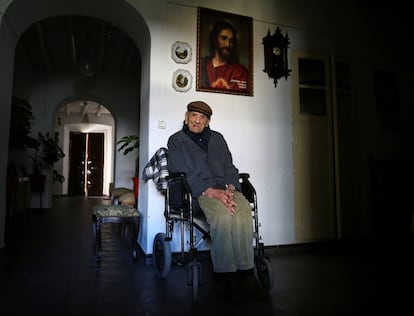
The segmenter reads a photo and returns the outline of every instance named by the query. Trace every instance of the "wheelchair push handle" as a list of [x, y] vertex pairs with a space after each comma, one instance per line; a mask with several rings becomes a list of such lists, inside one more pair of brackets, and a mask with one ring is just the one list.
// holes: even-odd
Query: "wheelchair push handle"
[[170, 173], [167, 177], [166, 175], [166, 180], [171, 184], [176, 183], [174, 184], [179, 184], [184, 188], [185, 192], [191, 196], [192, 194], [192, 192], [186, 179], [186, 174], [183, 172], [178, 172], [176, 173]]

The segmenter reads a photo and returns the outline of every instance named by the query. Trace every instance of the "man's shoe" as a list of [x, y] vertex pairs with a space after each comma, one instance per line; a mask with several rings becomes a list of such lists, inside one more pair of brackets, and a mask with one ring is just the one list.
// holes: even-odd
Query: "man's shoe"
[[269, 295], [268, 291], [260, 284], [256, 277], [252, 272], [251, 274], [243, 275], [239, 276], [239, 282], [240, 286], [245, 293], [250, 297], [257, 299], [264, 299], [268, 297]]
[[224, 278], [216, 279], [215, 284], [215, 290], [218, 295], [222, 298], [233, 303], [240, 303], [244, 301], [247, 297], [245, 292], [241, 290], [236, 279], [236, 275], [234, 274], [235, 275], [227, 276]]

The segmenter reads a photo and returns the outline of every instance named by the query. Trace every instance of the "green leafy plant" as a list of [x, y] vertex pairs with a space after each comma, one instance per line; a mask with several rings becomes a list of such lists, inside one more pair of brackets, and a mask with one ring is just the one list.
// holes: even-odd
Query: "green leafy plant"
[[38, 145], [38, 141], [31, 136], [31, 128], [34, 117], [32, 113], [32, 108], [30, 104], [27, 100], [16, 96], [12, 96], [12, 99], [10, 111], [9, 140], [8, 147], [9, 153], [7, 171], [8, 176], [26, 175], [26, 169], [24, 165], [24, 157], [26, 156], [24, 152], [29, 149], [35, 149]]
[[[128, 135], [120, 138], [116, 143], [116, 144], [121, 146], [118, 148], [118, 152], [123, 152], [123, 155], [126, 155], [136, 149], [138, 150], [139, 146], [139, 137], [136, 135]], [[139, 163], [138, 154], [137, 157], [135, 164], [135, 177], [138, 177]]]
[[123, 154], [126, 155], [134, 150], [139, 148], [139, 137], [136, 135], [129, 135], [122, 137], [118, 140], [116, 144], [118, 145], [122, 145], [118, 148], [118, 152], [124, 151], [123, 152]]
[[31, 125], [34, 118], [31, 106], [27, 100], [20, 98], [16, 96], [12, 96], [11, 112], [10, 117], [9, 140], [9, 150], [14, 151], [12, 150], [31, 149], [35, 149], [38, 145], [38, 141], [31, 136]]
[[[43, 174], [43, 167], [53, 167], [55, 163], [62, 159], [65, 155], [62, 149], [59, 145], [59, 133], [55, 132], [53, 135], [48, 132], [46, 134], [40, 133], [38, 135], [37, 146], [36, 146], [34, 155], [32, 157], [34, 174], [39, 175]], [[54, 180], [63, 183], [64, 179], [63, 175], [61, 175], [55, 170], [53, 170], [53, 176]]]

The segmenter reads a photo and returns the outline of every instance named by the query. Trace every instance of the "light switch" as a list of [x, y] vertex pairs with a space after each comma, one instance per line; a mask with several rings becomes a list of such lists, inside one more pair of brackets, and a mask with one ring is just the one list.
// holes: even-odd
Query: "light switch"
[[166, 121], [162, 120], [159, 120], [158, 123], [158, 128], [161, 129], [165, 129], [166, 127]]

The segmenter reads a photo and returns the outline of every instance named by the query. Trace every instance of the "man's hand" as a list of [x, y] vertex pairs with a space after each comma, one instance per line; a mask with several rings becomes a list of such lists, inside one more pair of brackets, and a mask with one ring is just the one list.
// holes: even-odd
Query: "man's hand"
[[226, 190], [210, 188], [206, 189], [203, 193], [203, 195], [205, 195], [211, 198], [214, 198], [222, 202], [226, 207], [229, 211], [229, 212], [232, 216], [235, 212], [235, 211], [234, 207], [238, 205], [233, 201], [234, 197], [234, 186], [232, 187], [228, 186], [227, 185]]

